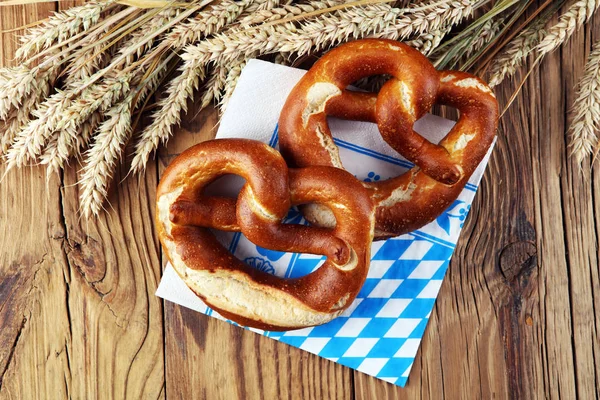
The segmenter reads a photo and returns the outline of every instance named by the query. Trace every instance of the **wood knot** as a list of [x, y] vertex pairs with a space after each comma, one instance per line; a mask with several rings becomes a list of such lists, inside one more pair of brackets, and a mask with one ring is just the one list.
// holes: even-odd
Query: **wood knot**
[[501, 250], [499, 260], [499, 266], [502, 273], [510, 285], [515, 284], [521, 277], [526, 278], [530, 275], [532, 270], [537, 264], [537, 249], [534, 243], [527, 241], [517, 241], [506, 246]]

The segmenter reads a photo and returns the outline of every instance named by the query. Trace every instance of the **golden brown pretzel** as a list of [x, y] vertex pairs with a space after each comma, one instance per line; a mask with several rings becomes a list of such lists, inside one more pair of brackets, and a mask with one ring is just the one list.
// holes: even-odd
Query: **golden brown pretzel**
[[[364, 283], [368, 269], [374, 225], [374, 209], [366, 190], [346, 171], [329, 167], [314, 167], [289, 170], [280, 154], [265, 144], [256, 141], [239, 139], [223, 139], [201, 143], [185, 151], [169, 165], [159, 184], [156, 216], [159, 238], [172, 265], [190, 288], [209, 305], [226, 317], [247, 326], [273, 330], [286, 330], [325, 323], [336, 317], [350, 305]], [[210, 231], [209, 227], [230, 231], [239, 230], [257, 245], [279, 251], [306, 252], [328, 256], [325, 264], [311, 274], [295, 279], [283, 279], [255, 269], [238, 260], [221, 245]], [[335, 230], [280, 223], [290, 206], [317, 201], [333, 210], [337, 223]], [[236, 174], [245, 178], [246, 182], [236, 200], [204, 196], [203, 189], [223, 174]]]
[[[492, 91], [484, 82], [472, 75], [453, 71], [436, 71], [430, 62], [416, 50], [395, 41], [374, 39], [366, 39], [348, 43], [330, 51], [313, 66], [292, 90], [283, 108], [279, 122], [280, 149], [289, 166], [302, 167], [321, 165], [343, 168], [337, 147], [332, 138], [327, 121], [328, 115], [349, 119], [377, 122], [382, 137], [392, 148], [417, 165], [404, 174], [386, 181], [364, 183], [376, 207], [376, 239], [394, 236], [414, 230], [433, 220], [455, 200], [493, 142], [498, 122], [498, 106]], [[459, 109], [460, 120], [439, 144], [429, 142], [413, 130], [413, 123], [427, 113], [434, 103], [447, 105]], [[362, 77], [389, 73], [392, 77], [377, 94], [352, 92], [345, 88]], [[321, 226], [333, 226], [333, 220], [326, 209], [321, 206], [310, 206], [303, 209], [308, 220]]]

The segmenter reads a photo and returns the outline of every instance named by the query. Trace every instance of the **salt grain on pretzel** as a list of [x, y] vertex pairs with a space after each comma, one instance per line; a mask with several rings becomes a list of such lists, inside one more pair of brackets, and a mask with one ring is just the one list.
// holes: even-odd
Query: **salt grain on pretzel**
[[[389, 40], [365, 39], [344, 44], [326, 54], [314, 65], [292, 90], [283, 108], [279, 122], [280, 151], [291, 166], [303, 167], [320, 165], [343, 168], [338, 149], [333, 140], [327, 122], [327, 115], [348, 119], [376, 122], [383, 138], [390, 146], [416, 166], [402, 175], [385, 181], [364, 183], [376, 207], [376, 238], [382, 238], [399, 235], [416, 229], [435, 219], [456, 199], [493, 142], [498, 122], [498, 105], [493, 93], [484, 82], [472, 75], [460, 72], [448, 71], [438, 72], [424, 56], [408, 46]], [[439, 144], [429, 142], [413, 130], [414, 123], [429, 111], [433, 104], [442, 104], [457, 108], [460, 112], [460, 120]], [[367, 76], [386, 74], [393, 76], [377, 94], [352, 92], [346, 89], [352, 83]], [[318, 205], [303, 208], [306, 218], [320, 226], [332, 227], [336, 223], [328, 209]]]
[[[340, 169], [328, 167], [313, 167], [289, 170], [280, 154], [263, 143], [240, 139], [225, 139], [205, 142], [186, 150], [169, 165], [159, 184], [156, 216], [159, 238], [173, 267], [191, 289], [209, 305], [224, 316], [244, 325], [263, 329], [282, 330], [322, 324], [338, 316], [350, 305], [363, 285], [368, 269], [374, 226], [374, 209], [366, 190], [348, 173]], [[208, 228], [242, 232], [257, 245], [274, 250], [327, 255], [327, 260], [319, 269], [301, 278], [283, 279], [255, 269], [238, 260], [219, 243]], [[291, 205], [316, 202], [331, 208], [337, 222], [334, 230], [281, 223]], [[206, 196], [202, 190], [223, 174], [235, 174], [247, 179], [236, 200]]]

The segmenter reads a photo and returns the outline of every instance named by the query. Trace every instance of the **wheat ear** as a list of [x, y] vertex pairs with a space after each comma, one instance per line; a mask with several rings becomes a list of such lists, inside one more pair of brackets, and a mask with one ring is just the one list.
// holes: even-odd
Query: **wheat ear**
[[318, 50], [326, 48], [351, 38], [355, 39], [365, 36], [371, 36], [391, 38], [404, 38], [427, 31], [438, 29], [444, 24], [454, 24], [471, 14], [474, 6], [482, 1], [463, 0], [451, 2], [433, 2], [426, 6], [413, 6], [416, 11], [396, 9], [386, 4], [378, 4], [360, 8], [356, 7], [340, 10], [333, 15], [325, 15], [307, 21], [295, 30], [291, 24], [250, 28], [245, 30], [233, 29], [189, 47], [183, 57], [195, 60], [203, 65], [209, 62], [223, 63], [254, 54], [267, 54], [279, 52], [292, 52], [302, 56], [312, 49]]
[[578, 85], [577, 97], [573, 105], [573, 109], [575, 114], [572, 122], [569, 128], [569, 146], [571, 150], [571, 155], [575, 157], [576, 161], [580, 164], [588, 155], [592, 154], [594, 147], [598, 145], [599, 139], [598, 131], [600, 128], [600, 41], [595, 43], [586, 65], [584, 74]]
[[2, 132], [2, 137], [0, 140], [0, 154], [5, 154], [16, 138], [18, 134], [30, 121], [30, 115], [40, 101], [48, 96], [50, 88], [50, 84], [47, 79], [39, 85], [35, 94], [33, 94], [27, 97], [18, 108], [12, 111], [12, 116], [7, 119], [3, 125], [0, 125], [0, 132]]
[[600, 5], [600, 0], [580, 0], [569, 7], [565, 13], [560, 16], [558, 23], [551, 27], [543, 39], [537, 47], [539, 55], [544, 55], [554, 50], [567, 40], [574, 32], [590, 19], [593, 14]]
[[246, 58], [241, 60], [238, 60], [234, 63], [229, 65], [228, 71], [225, 83], [224, 88], [223, 94], [220, 101], [221, 112], [223, 113], [226, 109], [228, 105], [230, 99], [232, 95], [242, 71], [247, 62]]
[[285, 1], [277, 0], [254, 0], [244, 13], [244, 15], [250, 15], [256, 12], [259, 12], [263, 10], [267, 10], [275, 8], [281, 5], [286, 5], [294, 2], [291, 0], [283, 0]]
[[94, 141], [87, 153], [79, 184], [81, 188], [80, 203], [81, 210], [86, 217], [98, 214], [106, 197], [109, 186], [115, 172], [118, 161], [122, 157], [124, 149], [132, 134], [131, 116], [132, 110], [142, 104], [146, 96], [154, 92], [164, 77], [164, 70], [156, 72], [147, 82], [140, 82], [137, 88], [130, 93], [124, 100], [112, 107], [106, 113], [107, 118], [99, 127], [94, 137]]
[[512, 76], [523, 63], [526, 58], [535, 48], [540, 41], [547, 33], [539, 26], [534, 26], [524, 30], [506, 45], [505, 49], [495, 58], [490, 70], [490, 74], [489, 83], [490, 87], [494, 87], [501, 83], [507, 77]]
[[131, 104], [133, 97], [130, 95], [122, 102], [107, 111], [105, 120], [99, 127], [94, 139], [94, 143], [86, 154], [86, 162], [82, 171], [82, 176], [79, 183], [82, 189], [80, 197], [80, 207], [85, 217], [96, 215], [100, 212], [103, 202], [107, 195], [108, 185], [112, 177], [117, 161], [121, 155], [122, 150], [129, 138], [131, 130]]
[[305, 4], [285, 4], [280, 7], [269, 9], [258, 10], [239, 19], [240, 24], [244, 26], [256, 25], [262, 23], [300, 15], [306, 13], [328, 8], [345, 3], [343, 0], [327, 0], [325, 1], [310, 1]]
[[129, 85], [133, 74], [126, 74], [121, 77], [115, 78], [108, 78], [102, 83], [93, 85], [85, 90], [62, 110], [54, 125], [49, 126], [50, 131], [59, 133], [55, 138], [56, 142], [51, 142], [40, 158], [40, 164], [48, 164], [47, 174], [58, 172], [73, 153], [77, 146], [79, 129], [90, 117], [97, 110], [105, 112], [123, 96], [129, 92]]
[[176, 26], [165, 38], [164, 44], [177, 49], [181, 48], [190, 43], [195, 42], [220, 31], [227, 25], [236, 20], [248, 6], [252, 4], [254, 0], [243, 0], [239, 1], [225, 0], [217, 4], [211, 6], [208, 10], [202, 11], [192, 18]]
[[158, 110], [153, 113], [153, 122], [143, 131], [140, 139], [136, 146], [135, 155], [132, 161], [131, 169], [133, 173], [141, 171], [144, 167], [150, 155], [158, 146], [160, 142], [165, 142], [171, 134], [173, 126], [179, 123], [182, 111], [187, 112], [187, 100], [192, 97], [194, 90], [197, 90], [200, 80], [204, 79], [204, 69], [202, 65], [193, 60], [189, 60], [184, 62], [180, 69], [180, 74], [172, 79], [166, 91], [166, 97], [158, 102]]
[[447, 26], [447, 27], [430, 32], [422, 35], [416, 39], [405, 42], [410, 46], [418, 50], [423, 54], [427, 56], [434, 52], [435, 50], [450, 31], [453, 26]]
[[[114, 90], [120, 90], [122, 96], [129, 90], [125, 87], [115, 87], [111, 96], [105, 98], [106, 103], [98, 103], [82, 95], [81, 101], [75, 101], [73, 106], [65, 112], [63, 119], [57, 124], [64, 127], [54, 133], [52, 139], [48, 142], [40, 159], [41, 164], [48, 164], [47, 174], [58, 172], [71, 156], [75, 156], [89, 143], [92, 133], [99, 125], [101, 121], [101, 111], [108, 109], [119, 97]], [[147, 33], [159, 28], [170, 21], [170, 19], [178, 15], [178, 9], [168, 8], [161, 11], [141, 26], [119, 45], [117, 55], [127, 54], [121, 65], [113, 66], [118, 70], [133, 62], [136, 58], [143, 54], [151, 48], [152, 43], [146, 43], [138, 48], [137, 53], [131, 53], [130, 49], [143, 39]], [[84, 62], [89, 58], [85, 54], [80, 56], [72, 66], [74, 72], [67, 81], [69, 87], [75, 90], [85, 84], [86, 79], [90, 78], [96, 70], [104, 66], [108, 55], [103, 52], [92, 58], [92, 62]], [[136, 75], [143, 75], [144, 70], [135, 71]], [[93, 47], [90, 51], [95, 51]], [[89, 93], [88, 89], [85, 93]], [[77, 113], [74, 117], [73, 113]]]
[[211, 102], [216, 101], [220, 101], [222, 94], [222, 92], [226, 84], [228, 72], [227, 66], [223, 66], [219, 65], [214, 67], [211, 72], [210, 77], [206, 82], [202, 96], [200, 100], [200, 109], [203, 109], [208, 106]]
[[16, 58], [23, 60], [32, 55], [55, 44], [59, 44], [82, 31], [89, 29], [89, 27], [97, 23], [103, 11], [112, 5], [112, 1], [104, 2], [93, 2], [71, 8], [55, 14], [43, 23], [28, 30], [26, 34], [21, 37], [21, 46], [16, 52]]
[[104, 110], [115, 101], [113, 97], [119, 97], [126, 88], [129, 76], [128, 75], [119, 78], [108, 80], [101, 84], [94, 85], [83, 92], [77, 99], [78, 90], [58, 91], [41, 104], [32, 113], [37, 119], [33, 120], [22, 130], [18, 133], [12, 146], [7, 152], [7, 169], [23, 166], [30, 160], [34, 160], [41, 155], [42, 150], [55, 131], [71, 127], [83, 118], [87, 119], [91, 113], [100, 107]]
[[39, 83], [37, 79], [39, 71], [37, 68], [31, 69], [25, 66], [17, 66], [19, 67], [4, 68], [3, 73], [9, 77], [0, 81], [0, 120], [5, 120], [8, 116], [12, 109], [18, 108], [25, 97], [30, 95], [37, 87]]

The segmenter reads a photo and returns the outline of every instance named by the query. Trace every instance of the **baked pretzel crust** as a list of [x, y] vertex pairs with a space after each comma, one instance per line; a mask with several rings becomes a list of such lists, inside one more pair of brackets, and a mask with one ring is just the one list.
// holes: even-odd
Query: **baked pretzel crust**
[[[498, 125], [498, 104], [490, 88], [478, 78], [466, 73], [454, 71], [436, 71], [432, 64], [416, 50], [395, 41], [379, 39], [364, 39], [342, 45], [325, 54], [295, 86], [284, 105], [279, 121], [279, 137], [281, 153], [292, 167], [327, 166], [343, 168], [338, 149], [333, 140], [327, 121], [327, 116], [376, 122], [383, 139], [400, 154], [416, 165], [400, 176], [384, 181], [364, 183], [376, 207], [376, 240], [411, 232], [432, 221], [456, 199], [492, 144]], [[458, 108], [461, 117], [453, 128], [439, 144], [429, 142], [413, 130], [414, 123], [428, 112], [435, 103]], [[348, 91], [347, 86], [362, 78], [386, 73], [392, 77], [377, 94]], [[333, 227], [333, 219], [322, 206], [303, 207], [304, 216], [317, 226]]]
[[[365, 188], [346, 171], [329, 167], [314, 167], [289, 170], [280, 154], [265, 144], [255, 141], [240, 139], [221, 139], [201, 143], [185, 151], [170, 164], [159, 183], [156, 216], [159, 238], [173, 267], [191, 289], [210, 306], [226, 317], [246, 326], [272, 330], [287, 330], [326, 323], [341, 314], [352, 302], [362, 287], [367, 274], [374, 227], [374, 208]], [[306, 276], [293, 279], [283, 279], [252, 268], [236, 258], [219, 243], [209, 228], [231, 231], [241, 231], [253, 243], [272, 250], [302, 252], [325, 255], [327, 259], [321, 267]], [[317, 202], [332, 210], [337, 222], [335, 229], [281, 224], [291, 205]], [[207, 185], [224, 174], [236, 174], [247, 180], [236, 199], [205, 196], [203, 192]]]

